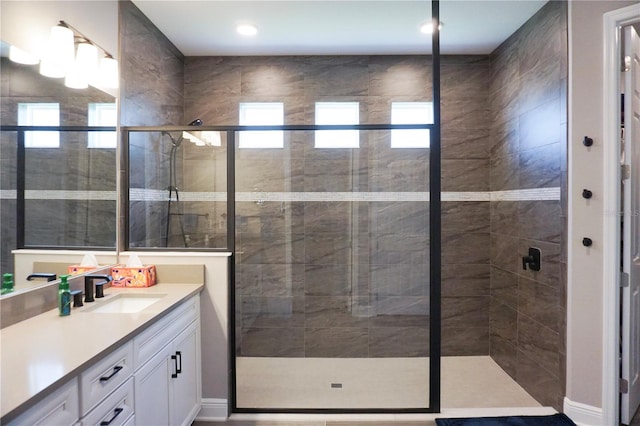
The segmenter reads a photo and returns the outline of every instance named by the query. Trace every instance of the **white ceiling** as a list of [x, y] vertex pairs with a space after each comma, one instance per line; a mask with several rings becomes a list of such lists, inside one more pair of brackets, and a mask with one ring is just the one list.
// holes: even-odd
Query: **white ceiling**
[[[431, 19], [430, 1], [418, 0], [287, 0], [281, 1], [261, 0], [253, 1], [241, 0], [229, 1], [207, 0], [132, 0], [140, 9], [176, 46], [185, 56], [306, 55], [407, 54], [425, 54], [431, 52], [431, 37], [418, 32], [419, 24]], [[441, 35], [441, 53], [446, 54], [486, 54], [491, 52], [545, 4], [547, 0], [442, 0], [440, 4], [440, 16], [443, 23]], [[240, 23], [252, 23], [258, 27], [258, 36], [248, 38], [238, 35], [234, 27]]]

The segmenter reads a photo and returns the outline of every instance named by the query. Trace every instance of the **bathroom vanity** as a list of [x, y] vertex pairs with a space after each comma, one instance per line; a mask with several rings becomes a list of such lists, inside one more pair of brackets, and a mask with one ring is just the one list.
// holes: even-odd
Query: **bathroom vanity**
[[13, 425], [53, 424], [58, 425], [189, 425], [200, 410], [201, 398], [200, 322], [200, 293], [204, 284], [161, 284], [141, 289], [105, 289], [105, 298], [72, 310], [71, 316], [61, 318], [55, 309], [1, 330], [2, 350], [2, 377], [1, 424]]

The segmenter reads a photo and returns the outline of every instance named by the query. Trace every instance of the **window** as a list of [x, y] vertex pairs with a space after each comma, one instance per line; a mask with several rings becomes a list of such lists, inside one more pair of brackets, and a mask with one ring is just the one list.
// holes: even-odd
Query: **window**
[[[88, 126], [117, 126], [117, 112], [115, 103], [89, 103], [88, 110]], [[88, 132], [88, 148], [116, 148], [117, 143], [116, 132]]]
[[[283, 125], [284, 119], [284, 110], [283, 103], [240, 103], [240, 125]], [[283, 131], [244, 131], [239, 133], [239, 148], [284, 148], [284, 138]]]
[[[391, 115], [391, 124], [426, 124], [433, 123], [433, 104], [430, 102], [392, 102]], [[391, 148], [429, 148], [430, 144], [430, 133], [429, 129], [393, 129], [391, 136]]]
[[[59, 126], [60, 120], [59, 103], [18, 103], [18, 125], [23, 126]], [[25, 134], [25, 148], [58, 148], [60, 145], [59, 131], [27, 131]]]
[[[359, 102], [317, 102], [315, 108], [315, 121], [317, 125], [359, 125]], [[359, 130], [324, 130], [315, 132], [315, 148], [359, 148]]]

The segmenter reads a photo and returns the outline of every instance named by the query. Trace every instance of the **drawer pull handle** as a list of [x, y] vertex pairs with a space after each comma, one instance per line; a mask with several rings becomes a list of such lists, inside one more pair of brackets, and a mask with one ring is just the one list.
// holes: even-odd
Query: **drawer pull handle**
[[106, 376], [100, 377], [100, 382], [104, 382], [108, 381], [115, 376], [118, 372], [124, 368], [123, 366], [116, 366], [113, 368], [113, 372], [108, 376]]
[[114, 409], [114, 414], [112, 418], [110, 420], [106, 421], [101, 421], [100, 426], [107, 426], [111, 424], [120, 414], [120, 413], [125, 410], [122, 408], [118, 408]]
[[172, 373], [171, 377], [173, 378], [177, 378], [178, 376], [178, 367], [177, 356], [175, 355], [171, 355], [171, 359], [174, 361], [175, 373]]
[[180, 351], [176, 351], [176, 355], [178, 358], [178, 366], [176, 371], [178, 375], [179, 374], [182, 373], [182, 360], [181, 353]]

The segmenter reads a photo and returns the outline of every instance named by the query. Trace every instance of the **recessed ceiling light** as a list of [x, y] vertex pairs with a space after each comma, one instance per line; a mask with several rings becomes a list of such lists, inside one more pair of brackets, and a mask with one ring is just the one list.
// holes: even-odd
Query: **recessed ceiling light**
[[248, 24], [241, 24], [236, 27], [236, 31], [240, 34], [246, 36], [253, 36], [257, 34], [257, 29], [254, 25]]
[[[433, 32], [433, 24], [431, 21], [427, 21], [420, 26], [420, 32], [424, 34], [432, 34]], [[443, 24], [441, 20], [438, 27], [438, 30], [441, 30]]]

